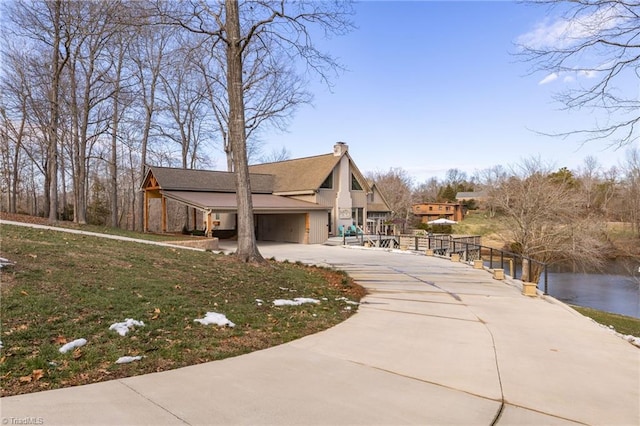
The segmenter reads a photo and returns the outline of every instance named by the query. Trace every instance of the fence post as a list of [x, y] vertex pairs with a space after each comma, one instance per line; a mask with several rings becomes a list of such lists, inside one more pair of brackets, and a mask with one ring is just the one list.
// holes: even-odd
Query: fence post
[[489, 268], [492, 269], [493, 269], [493, 248], [490, 248], [490, 263]]
[[544, 295], [548, 295], [548, 281], [547, 266], [545, 262], [544, 267]]

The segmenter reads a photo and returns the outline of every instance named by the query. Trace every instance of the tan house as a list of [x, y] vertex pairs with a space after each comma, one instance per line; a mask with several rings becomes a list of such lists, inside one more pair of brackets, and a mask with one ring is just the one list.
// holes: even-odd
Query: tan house
[[[368, 200], [372, 200], [372, 225], [382, 223], [382, 215], [390, 210], [384, 200], [369, 185], [356, 166], [348, 153], [348, 145], [338, 142], [330, 154], [249, 166], [257, 240], [314, 243], [324, 243], [330, 235], [338, 235], [339, 231], [353, 225], [365, 230], [368, 217]], [[194, 228], [197, 223], [198, 211], [205, 219], [207, 230], [229, 227], [224, 225], [225, 218], [237, 214], [234, 174], [227, 172], [150, 167], [142, 186], [145, 196], [145, 230], [149, 229], [148, 222], [150, 201], [160, 199], [163, 232], [167, 231], [167, 201], [172, 200], [194, 209]], [[235, 220], [231, 220], [231, 226], [235, 226]]]
[[326, 225], [329, 235], [340, 235], [340, 231], [355, 225], [364, 232], [374, 233], [375, 227], [367, 226], [368, 222], [377, 226], [382, 223], [381, 215], [388, 215], [390, 211], [388, 205], [377, 189], [374, 191], [357, 167], [348, 152], [348, 145], [342, 142], [334, 144], [333, 152], [329, 154], [255, 165], [248, 167], [251, 173], [269, 174], [275, 176], [274, 194], [293, 198], [318, 204], [329, 209], [326, 220]]
[[463, 220], [463, 209], [461, 203], [437, 203], [432, 203], [416, 204], [412, 205], [412, 213], [416, 216], [420, 218], [420, 222], [424, 223], [441, 218], [457, 221]]

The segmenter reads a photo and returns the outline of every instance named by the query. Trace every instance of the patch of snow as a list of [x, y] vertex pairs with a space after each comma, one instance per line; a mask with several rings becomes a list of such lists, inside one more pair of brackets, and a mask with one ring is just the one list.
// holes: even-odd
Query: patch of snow
[[3, 347], [3, 344], [1, 340], [0, 342], [0, 349], [4, 348]]
[[261, 305], [265, 302], [261, 299], [255, 299], [256, 302], [258, 306], [263, 306]]
[[145, 322], [135, 320], [130, 318], [126, 318], [124, 322], [120, 322], [112, 324], [109, 328], [109, 330], [114, 330], [122, 336], [125, 336], [129, 330], [136, 326], [143, 327]]
[[59, 350], [59, 352], [64, 353], [68, 352], [68, 351], [78, 347], [84, 346], [87, 342], [87, 340], [83, 338], [81, 338], [65, 344]]
[[629, 335], [622, 335], [623, 338], [635, 346], [640, 348], [640, 338], [635, 336]]
[[117, 364], [121, 364], [130, 363], [136, 361], [138, 361], [142, 359], [142, 356], [124, 356], [119, 358], [114, 362]]
[[274, 306], [296, 306], [301, 305], [307, 303], [319, 304], [320, 302], [319, 300], [311, 298], [305, 298], [299, 297], [301, 298], [294, 298], [293, 300], [279, 299], [273, 301]]
[[619, 337], [625, 340], [635, 346], [640, 348], [640, 337], [638, 337], [631, 335], [625, 335], [616, 331], [614, 326], [612, 325], [608, 325], [608, 326], [601, 324], [594, 320], [590, 318], [589, 318], [592, 322], [601, 327], [611, 332], [618, 337]]
[[339, 301], [343, 301], [347, 304], [354, 305], [358, 305], [361, 303], [353, 301], [352, 301], [348, 299], [345, 297], [339, 297], [334, 300]]
[[199, 319], [195, 319], [194, 322], [198, 322], [204, 325], [215, 324], [219, 326], [224, 326], [235, 327], [234, 323], [227, 319], [227, 317], [223, 314], [212, 312], [207, 312], [204, 318]]
[[16, 263], [8, 259], [0, 257], [0, 269], [4, 268], [4, 267], [16, 265], [14, 264]]

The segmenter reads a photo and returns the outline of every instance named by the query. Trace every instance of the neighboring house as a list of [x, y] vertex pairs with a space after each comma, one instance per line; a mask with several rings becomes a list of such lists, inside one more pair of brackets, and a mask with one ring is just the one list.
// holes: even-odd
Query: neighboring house
[[[368, 195], [372, 194], [373, 217], [376, 226], [383, 220], [382, 214], [389, 209], [381, 195], [371, 188], [356, 166], [348, 153], [348, 146], [340, 141], [330, 154], [249, 166], [257, 239], [261, 240], [306, 243], [323, 243], [331, 235], [339, 235], [339, 230], [354, 225], [364, 228], [368, 218]], [[155, 198], [161, 199], [162, 232], [167, 232], [167, 200], [172, 200], [192, 208], [204, 216], [209, 234], [214, 227], [225, 228], [224, 218], [237, 214], [234, 173], [226, 172], [150, 167], [142, 186], [144, 192], [145, 230], [149, 229], [149, 202]], [[194, 214], [194, 228], [197, 222]], [[230, 226], [236, 226], [233, 219]]]
[[488, 197], [486, 191], [475, 191], [471, 192], [458, 192], [456, 195], [456, 200], [459, 202], [465, 201], [474, 200], [478, 203], [482, 203], [486, 201]]
[[461, 203], [424, 203], [422, 204], [416, 204], [412, 205], [412, 211], [414, 215], [420, 218], [421, 223], [426, 223], [434, 219], [445, 218], [450, 220], [459, 221], [463, 220], [463, 209]]

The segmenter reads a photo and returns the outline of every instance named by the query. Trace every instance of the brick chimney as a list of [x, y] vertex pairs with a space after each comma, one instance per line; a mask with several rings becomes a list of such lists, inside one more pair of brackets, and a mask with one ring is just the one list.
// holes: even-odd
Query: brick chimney
[[348, 151], [348, 146], [346, 143], [342, 142], [337, 142], [334, 146], [334, 156], [340, 156]]

